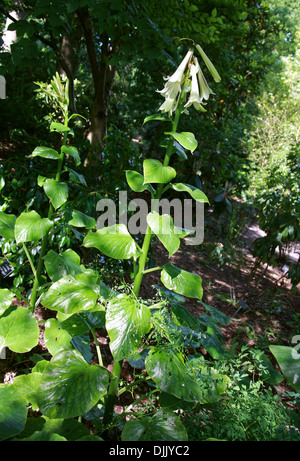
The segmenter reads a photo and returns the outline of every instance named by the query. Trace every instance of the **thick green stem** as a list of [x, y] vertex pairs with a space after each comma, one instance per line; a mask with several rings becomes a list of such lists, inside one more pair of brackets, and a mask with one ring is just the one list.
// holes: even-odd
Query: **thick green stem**
[[113, 366], [112, 373], [112, 379], [111, 379], [107, 395], [105, 401], [105, 411], [103, 419], [103, 422], [105, 426], [109, 424], [111, 422], [113, 415], [113, 411], [115, 403], [116, 402], [120, 376], [122, 367], [122, 361], [118, 362], [119, 361], [116, 361]]
[[[41, 250], [40, 253], [37, 268], [35, 272], [35, 276], [31, 295], [30, 300], [30, 306], [34, 312], [37, 296], [37, 292], [39, 287], [41, 283], [41, 277], [43, 266], [44, 258], [46, 253], [49, 235], [50, 231], [49, 231], [42, 240]], [[64, 157], [62, 152], [58, 161], [56, 176], [56, 181], [59, 182], [60, 180]], [[51, 220], [53, 216], [54, 208], [50, 202], [48, 214], [48, 219]], [[67, 132], [64, 132], [63, 145], [66, 145], [67, 139]], [[68, 112], [65, 115], [65, 124], [67, 127], [68, 119]]]
[[[147, 228], [142, 248], [142, 254], [139, 259], [138, 270], [134, 280], [133, 289], [133, 293], [138, 297], [143, 277], [145, 273], [145, 266], [147, 259], [147, 257], [152, 238], [152, 232], [150, 226], [147, 226]], [[167, 148], [163, 164], [164, 167], [169, 165], [170, 158], [173, 152], [174, 146], [173, 148], [174, 140], [171, 135]], [[174, 120], [172, 126], [172, 132], [176, 132], [178, 125], [181, 112], [181, 105], [180, 103], [175, 115]], [[164, 187], [164, 184], [159, 184], [155, 195], [155, 199], [158, 199], [154, 202], [158, 207], [158, 203], [162, 195]], [[157, 211], [156, 209], [151, 211]]]

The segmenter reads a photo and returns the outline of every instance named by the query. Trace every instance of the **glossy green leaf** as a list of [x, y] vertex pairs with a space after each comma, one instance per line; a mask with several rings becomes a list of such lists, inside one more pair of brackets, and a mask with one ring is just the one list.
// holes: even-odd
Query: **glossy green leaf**
[[70, 168], [65, 167], [63, 173], [65, 172], [69, 172], [69, 179], [74, 182], [74, 183], [79, 184], [86, 186], [87, 186], [87, 184], [84, 176], [82, 175]]
[[37, 399], [36, 395], [37, 391], [42, 375], [42, 373], [38, 372], [32, 372], [27, 374], [17, 375], [14, 379], [13, 386], [24, 399], [26, 400], [27, 404], [31, 405], [33, 411], [38, 410]]
[[50, 132], [54, 131], [57, 132], [63, 132], [61, 133], [69, 132], [71, 131], [69, 127], [58, 122], [52, 122], [50, 126]]
[[37, 431], [32, 434], [26, 438], [20, 439], [22, 441], [32, 441], [43, 442], [41, 441], [48, 442], [53, 442], [66, 441], [68, 440], [64, 437], [56, 433], [52, 433], [45, 431]]
[[17, 439], [22, 441], [23, 440], [27, 440], [28, 437], [34, 436], [38, 433], [39, 434], [43, 434], [40, 440], [45, 441], [47, 440], [48, 434], [57, 434], [62, 437], [63, 437], [69, 441], [78, 441], [85, 437], [89, 436], [89, 431], [83, 424], [72, 418], [68, 419], [56, 418], [58, 419], [52, 419], [43, 415], [38, 417], [32, 418], [28, 418], [26, 425], [23, 431], [18, 435]]
[[77, 210], [73, 210], [72, 213], [72, 219], [67, 223], [75, 227], [83, 227], [87, 229], [92, 229], [96, 227], [96, 221], [94, 218], [87, 215]]
[[166, 288], [184, 296], [189, 297], [202, 299], [203, 292], [202, 285], [202, 280], [200, 276], [196, 274], [188, 272], [182, 269], [178, 268], [171, 263], [167, 263], [164, 267], [161, 273], [161, 280]]
[[146, 416], [136, 419], [132, 419], [124, 424], [125, 425], [121, 435], [121, 440], [127, 442], [132, 441], [188, 441], [188, 436], [185, 428], [178, 416], [160, 410], [153, 416]]
[[80, 416], [90, 410], [98, 401], [102, 397], [106, 394], [109, 378], [108, 372], [105, 368], [87, 363], [78, 351], [64, 351], [53, 357], [43, 374], [37, 394], [37, 399], [40, 411], [50, 418], [72, 418]]
[[44, 259], [46, 270], [48, 275], [53, 282], [55, 282], [67, 275], [75, 275], [81, 273], [85, 270], [84, 266], [80, 264], [80, 256], [76, 252], [71, 249], [68, 249], [60, 254], [59, 254], [52, 250], [49, 250]]
[[63, 145], [61, 148], [61, 152], [70, 156], [74, 159], [76, 166], [79, 166], [81, 163], [81, 161], [77, 148], [73, 146], [69, 146]]
[[10, 306], [0, 318], [0, 351], [3, 347], [7, 347], [13, 351], [19, 353], [24, 353], [29, 351], [38, 344], [39, 336], [39, 330], [37, 321], [33, 314], [26, 308], [22, 306], [14, 307], [16, 306]]
[[74, 348], [71, 343], [72, 337], [61, 325], [59, 321], [55, 318], [51, 318], [46, 321], [45, 326], [44, 338], [46, 347], [52, 356], [53, 356], [64, 350], [73, 350]]
[[185, 361], [183, 355], [177, 352], [170, 350], [164, 350], [158, 347], [152, 349], [146, 360], [146, 371], [157, 384], [159, 389], [180, 399], [191, 402], [196, 401], [200, 403], [211, 403], [219, 400], [227, 385], [229, 380], [226, 376], [218, 374], [214, 369], [207, 367], [203, 360], [200, 365], [197, 358], [193, 364], [192, 360]]
[[83, 246], [88, 247], [94, 247], [109, 257], [116, 259], [128, 259], [132, 258], [137, 259], [140, 253], [135, 241], [129, 233], [125, 225], [123, 224], [118, 224], [99, 229], [95, 232], [88, 233], [83, 242]]
[[145, 305], [141, 304], [136, 300], [124, 294], [117, 295], [117, 297], [110, 301], [107, 307], [106, 320], [106, 326], [110, 339], [110, 347], [115, 360], [119, 361], [133, 354], [139, 346], [143, 337], [150, 329], [150, 322], [151, 314], [149, 309]]
[[209, 201], [205, 194], [199, 189], [196, 187], [187, 184], [181, 183], [174, 183], [170, 186], [175, 190], [181, 192], [186, 192], [194, 199], [202, 203], [209, 203]]
[[44, 190], [47, 196], [50, 200], [55, 210], [57, 209], [67, 201], [68, 197], [68, 185], [65, 183], [56, 181], [55, 179], [47, 178], [44, 182], [43, 184]]
[[165, 117], [160, 114], [154, 114], [149, 116], [144, 119], [143, 125], [148, 122], [151, 121], [155, 120], [158, 121], [162, 121], [171, 122], [171, 119]]
[[180, 145], [186, 149], [191, 151], [192, 153], [197, 147], [198, 143], [193, 133], [189, 132], [183, 132], [179, 133], [175, 132], [169, 132], [164, 134], [170, 134]]
[[153, 159], [147, 159], [143, 161], [144, 180], [144, 184], [151, 183], [162, 183], [160, 184], [169, 183], [176, 175], [176, 171], [172, 167], [168, 166], [164, 166], [160, 161]]
[[150, 185], [148, 184], [144, 184], [144, 179], [143, 175], [142, 175], [136, 171], [132, 170], [128, 170], [124, 173], [126, 174], [126, 179], [129, 186], [134, 192], [141, 192], [148, 189], [149, 191]]
[[14, 293], [13, 293], [9, 290], [5, 288], [4, 289], [0, 289], [0, 317], [6, 309], [10, 306], [12, 301], [14, 297]]
[[173, 223], [173, 220], [171, 216], [166, 214], [160, 215], [154, 211], [147, 215], [147, 222], [152, 231], [159, 239], [164, 246], [168, 251], [170, 257], [177, 251], [180, 245], [180, 238], [178, 233]]
[[15, 226], [15, 236], [17, 243], [31, 241], [37, 241], [44, 237], [55, 223], [47, 218], [41, 218], [39, 214], [33, 210], [29, 212], [24, 212], [16, 219]]
[[204, 394], [199, 384], [189, 375], [182, 355], [173, 351], [169, 351], [159, 350], [159, 348], [154, 348], [147, 357], [145, 362], [147, 372], [154, 381], [158, 385], [159, 389], [186, 401], [197, 401], [204, 404]]
[[27, 411], [26, 400], [16, 391], [12, 385], [0, 385], [0, 441], [2, 441], [12, 437], [20, 433], [24, 429], [27, 417]]
[[44, 158], [50, 159], [57, 160], [60, 158], [60, 154], [55, 150], [51, 148], [42, 146], [35, 148], [31, 155], [31, 157], [35, 157], [38, 156]]
[[84, 310], [92, 309], [96, 304], [97, 300], [100, 295], [100, 285], [98, 275], [93, 270], [88, 270], [80, 274], [74, 276], [68, 275], [64, 277], [52, 284], [48, 291], [43, 297], [42, 302], [45, 307], [69, 315]]
[[295, 392], [300, 392], [300, 358], [299, 349], [297, 353], [297, 348], [287, 346], [273, 345], [269, 347], [271, 352], [275, 357], [278, 363], [283, 374], [287, 380], [291, 387], [292, 387], [297, 391]]
[[0, 236], [4, 237], [6, 239], [14, 239], [15, 237], [14, 230], [16, 218], [16, 216], [11, 214], [5, 214], [4, 212], [0, 211]]

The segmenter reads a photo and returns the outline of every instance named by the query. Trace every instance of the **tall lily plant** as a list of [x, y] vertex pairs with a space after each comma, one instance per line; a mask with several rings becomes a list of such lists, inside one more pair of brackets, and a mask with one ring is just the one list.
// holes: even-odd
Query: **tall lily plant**
[[[39, 336], [38, 324], [33, 314], [41, 281], [41, 271], [46, 270], [51, 286], [38, 298], [41, 304], [57, 314], [45, 323], [44, 340], [51, 359], [39, 361], [30, 373], [17, 376], [12, 384], [0, 385], [0, 439], [19, 440], [70, 440], [70, 434], [76, 434], [76, 440], [98, 440], [114, 424], [116, 399], [127, 389], [122, 387], [120, 379], [124, 358], [134, 367], [147, 370], [145, 380], [152, 383], [152, 387], [161, 394], [160, 405], [162, 410], [126, 422], [122, 432], [122, 440], [187, 440], [188, 436], [182, 422], [171, 410], [198, 403], [211, 403], [219, 399], [225, 391], [228, 380], [205, 363], [201, 354], [186, 356], [183, 352], [186, 347], [206, 349], [215, 360], [225, 356], [219, 335], [219, 324], [225, 325], [231, 320], [214, 308], [202, 303], [202, 281], [199, 275], [177, 267], [170, 262], [161, 267], [147, 268], [148, 254], [153, 236], [157, 237], [166, 248], [170, 257], [179, 249], [181, 240], [188, 235], [188, 231], [176, 227], [170, 215], [162, 214], [154, 207], [147, 216], [147, 227], [142, 246], [138, 245], [123, 223], [96, 230], [96, 221], [74, 209], [69, 226], [85, 227], [84, 247], [97, 249], [108, 257], [116, 259], [131, 259], [135, 268], [131, 294], [118, 292], [104, 283], [98, 271], [83, 266], [77, 253], [70, 249], [60, 253], [47, 249], [47, 236], [53, 227], [57, 212], [62, 215], [68, 192], [67, 183], [60, 181], [61, 175], [71, 169], [63, 169], [64, 155], [72, 156], [77, 164], [81, 163], [78, 151], [67, 143], [67, 137], [71, 132], [69, 125], [67, 91], [57, 77], [52, 81], [51, 94], [55, 95], [64, 115], [64, 123], [53, 123], [50, 128], [63, 134], [61, 153], [47, 147], [39, 147], [31, 154], [58, 161], [56, 179], [39, 176], [38, 181], [50, 200], [49, 217], [43, 218], [34, 212], [24, 213], [19, 217], [2, 213], [0, 230], [6, 238], [15, 238], [19, 244], [24, 244], [30, 261], [30, 254], [25, 243], [42, 239], [40, 259], [36, 270], [32, 264], [34, 279], [29, 308], [12, 306], [13, 293], [5, 289], [0, 291], [0, 348], [6, 347], [18, 353], [28, 352], [37, 345]], [[194, 51], [190, 49], [176, 71], [167, 79], [161, 94], [164, 99], [158, 113], [149, 117], [144, 121], [159, 120], [171, 126], [166, 131], [166, 152], [162, 162], [150, 158], [143, 162], [142, 171], [125, 171], [128, 184], [134, 192], [149, 191], [156, 204], [168, 189], [188, 194], [196, 201], [203, 203], [209, 201], [202, 191], [193, 186], [175, 181], [177, 171], [169, 165], [172, 155], [177, 153], [187, 158], [185, 151], [194, 151], [198, 145], [194, 133], [177, 131], [181, 114], [187, 114], [190, 106], [202, 111], [211, 92]], [[151, 269], [160, 271], [162, 301], [156, 304], [139, 296], [143, 279]], [[109, 337], [109, 346], [113, 359], [112, 372], [108, 370], [96, 333], [97, 328], [105, 328]], [[194, 318], [184, 306], [185, 297], [196, 298], [205, 308], [207, 314]], [[219, 75], [198, 44], [197, 49], [215, 80], [219, 81]], [[100, 432], [94, 436], [88, 435], [84, 420], [92, 421]], [[40, 425], [36, 424], [36, 418], [30, 418], [29, 410], [40, 410]], [[97, 354], [97, 365], [94, 359], [89, 338], [92, 334]], [[156, 341], [147, 338], [157, 331]], [[72, 178], [81, 178], [72, 171]]]

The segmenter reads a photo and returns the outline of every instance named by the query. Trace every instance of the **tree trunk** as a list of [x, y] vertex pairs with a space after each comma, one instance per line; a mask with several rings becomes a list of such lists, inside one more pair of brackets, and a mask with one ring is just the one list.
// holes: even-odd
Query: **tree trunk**
[[105, 137], [107, 134], [107, 122], [110, 97], [115, 74], [115, 67], [108, 64], [110, 57], [115, 51], [112, 46], [109, 38], [106, 32], [103, 32], [100, 37], [101, 47], [101, 56], [100, 63], [98, 63], [97, 56], [93, 34], [90, 24], [88, 12], [88, 8], [80, 8], [77, 12], [78, 17], [83, 29], [88, 55], [92, 73], [94, 88], [94, 95], [91, 116], [91, 122], [88, 137], [91, 143], [91, 148], [85, 164], [92, 168], [99, 166], [103, 161], [102, 154], [102, 150]]

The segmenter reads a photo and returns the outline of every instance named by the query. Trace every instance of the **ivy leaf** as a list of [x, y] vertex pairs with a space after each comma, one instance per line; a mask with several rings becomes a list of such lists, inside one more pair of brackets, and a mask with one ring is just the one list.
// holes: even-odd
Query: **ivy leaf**
[[135, 260], [139, 257], [140, 253], [135, 241], [129, 233], [125, 225], [123, 224], [117, 224], [100, 229], [95, 232], [88, 233], [83, 242], [83, 246], [88, 247], [94, 247], [96, 248], [107, 256], [116, 259], [129, 259], [133, 257]]
[[44, 237], [55, 223], [47, 218], [41, 218], [39, 214], [33, 210], [29, 212], [24, 212], [16, 219], [15, 226], [15, 236], [17, 243], [31, 241], [37, 241]]
[[107, 370], [102, 367], [88, 364], [77, 350], [71, 351], [64, 351], [53, 357], [43, 374], [37, 394], [37, 400], [39, 408], [42, 413], [50, 418], [73, 418], [81, 415], [89, 411], [98, 401], [102, 397], [106, 394], [109, 378]]
[[117, 297], [110, 301], [107, 307], [106, 320], [106, 326], [110, 339], [110, 347], [115, 360], [119, 361], [133, 354], [140, 345], [142, 337], [149, 331], [151, 326], [150, 323], [151, 313], [147, 306], [144, 305], [124, 294], [117, 295]]
[[161, 273], [161, 280], [165, 287], [170, 290], [187, 297], [196, 298], [202, 299], [203, 292], [202, 285], [202, 280], [200, 276], [186, 271], [178, 268], [171, 263], [167, 263], [164, 267]]
[[169, 166], [164, 166], [160, 161], [153, 159], [147, 159], [143, 161], [144, 179], [144, 184], [151, 183], [160, 183], [162, 184], [170, 182], [176, 175], [176, 170]]

